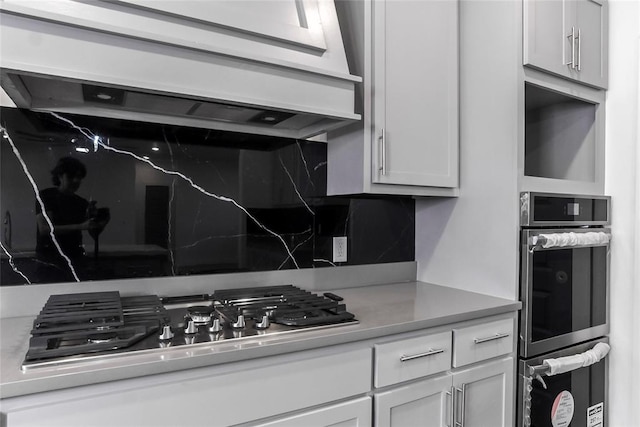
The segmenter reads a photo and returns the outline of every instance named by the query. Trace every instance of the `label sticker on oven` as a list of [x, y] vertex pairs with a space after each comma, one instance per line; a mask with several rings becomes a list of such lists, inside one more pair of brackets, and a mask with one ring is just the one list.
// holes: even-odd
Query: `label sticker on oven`
[[571, 423], [574, 412], [574, 399], [571, 393], [565, 390], [557, 395], [554, 401], [551, 412], [551, 420], [553, 427], [566, 427]]
[[603, 409], [603, 404], [602, 402], [587, 408], [587, 427], [603, 427], [604, 412]]

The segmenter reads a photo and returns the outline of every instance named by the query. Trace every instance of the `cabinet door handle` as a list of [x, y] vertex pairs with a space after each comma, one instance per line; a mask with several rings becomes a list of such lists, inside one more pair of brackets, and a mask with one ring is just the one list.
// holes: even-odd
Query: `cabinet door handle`
[[380, 143], [380, 164], [379, 168], [380, 172], [383, 176], [387, 174], [386, 159], [386, 135], [384, 127], [383, 129], [382, 127], [381, 132], [379, 139]]
[[581, 31], [582, 30], [578, 29], [577, 44], [577, 70], [580, 71], [581, 71]]
[[445, 394], [449, 397], [449, 401], [451, 405], [446, 407], [445, 411], [449, 417], [449, 421], [446, 425], [446, 427], [453, 427], [453, 425], [452, 425], [455, 421], [455, 398], [454, 387], [452, 386], [450, 390], [451, 391], [446, 391]]
[[571, 61], [564, 64], [569, 66], [574, 69], [576, 68], [575, 47], [575, 39], [576, 41], [575, 32], [575, 28], [573, 25], [572, 28], [571, 33], [566, 37], [570, 39], [571, 47]]
[[423, 353], [412, 355], [403, 355], [400, 357], [400, 361], [403, 362], [415, 359], [429, 356], [437, 354], [444, 353], [444, 349], [431, 349], [428, 351]]
[[466, 398], [466, 384], [462, 384], [461, 393], [462, 394], [461, 405], [460, 427], [464, 427], [465, 421]]
[[510, 336], [510, 334], [508, 333], [497, 333], [494, 335], [489, 337], [479, 338], [475, 338], [474, 341], [475, 344], [478, 344], [503, 338]]
[[[454, 401], [455, 403], [453, 412], [454, 416], [454, 427], [464, 427], [464, 412], [465, 398], [464, 394], [465, 390], [465, 386], [463, 383], [462, 388], [454, 387], [453, 391], [454, 395]], [[461, 395], [461, 400], [457, 396], [459, 392]], [[459, 422], [458, 419], [458, 413], [460, 413]]]

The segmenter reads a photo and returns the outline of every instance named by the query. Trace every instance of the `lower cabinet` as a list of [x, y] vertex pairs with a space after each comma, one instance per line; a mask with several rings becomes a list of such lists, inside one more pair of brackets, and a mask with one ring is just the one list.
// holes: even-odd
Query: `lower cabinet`
[[398, 387], [388, 391], [375, 394], [375, 399], [376, 426], [410, 426], [421, 420], [423, 426], [438, 426], [451, 425], [452, 414], [451, 410], [452, 396], [452, 380], [450, 374], [437, 377]]
[[[90, 427], [137, 426], [225, 426], [272, 419], [312, 408], [322, 407], [342, 422], [368, 416], [369, 424], [354, 424], [349, 421], [346, 426], [370, 425], [370, 403], [365, 410], [357, 405], [342, 408], [328, 406], [366, 396], [371, 388], [371, 349], [367, 346], [344, 345], [275, 357], [195, 369], [79, 387], [6, 399], [0, 402], [0, 425], [8, 427], [29, 426]], [[321, 419], [310, 411], [308, 420]]]
[[507, 427], [513, 424], [514, 417], [515, 325], [515, 317], [510, 315], [491, 317], [446, 328], [428, 330], [418, 335], [412, 334], [398, 339], [376, 343], [374, 347], [374, 422], [376, 427], [414, 426], [419, 421], [422, 426], [473, 427]]
[[302, 426], [309, 427], [367, 427], [371, 426], [372, 415], [371, 398], [368, 396], [342, 403], [308, 411], [298, 414], [268, 422], [262, 423], [254, 424], [255, 427], [298, 427]]
[[513, 398], [514, 366], [514, 359], [510, 357], [501, 360], [479, 365], [472, 368], [427, 379], [375, 394], [376, 427], [412, 426], [420, 419], [423, 426], [463, 426], [468, 427], [477, 426], [506, 427], [511, 425], [513, 414], [512, 406], [509, 402]]
[[461, 426], [469, 427], [478, 426], [506, 427], [511, 426], [513, 421], [514, 375], [514, 360], [512, 356], [498, 361], [485, 363], [453, 374], [454, 410], [454, 421], [459, 422]]

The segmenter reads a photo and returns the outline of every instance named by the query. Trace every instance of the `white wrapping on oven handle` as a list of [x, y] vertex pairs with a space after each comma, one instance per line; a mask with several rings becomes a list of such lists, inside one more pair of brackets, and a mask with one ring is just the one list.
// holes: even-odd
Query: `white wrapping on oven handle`
[[592, 349], [582, 353], [570, 356], [548, 359], [543, 359], [543, 365], [547, 365], [549, 369], [544, 373], [548, 376], [550, 376], [567, 372], [597, 363], [607, 355], [610, 349], [609, 345], [605, 343], [597, 343]]
[[559, 247], [585, 246], [590, 245], [600, 245], [609, 243], [611, 237], [611, 233], [599, 232], [592, 232], [580, 233], [568, 232], [566, 233], [544, 233], [531, 237], [531, 244], [534, 246], [540, 246], [544, 248]]

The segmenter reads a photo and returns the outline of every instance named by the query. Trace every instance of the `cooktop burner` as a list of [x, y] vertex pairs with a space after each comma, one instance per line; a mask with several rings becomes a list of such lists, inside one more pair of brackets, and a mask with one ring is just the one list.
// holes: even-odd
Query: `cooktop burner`
[[155, 295], [123, 297], [117, 292], [104, 292], [56, 295], [51, 296], [34, 322], [29, 348], [22, 369], [70, 363], [94, 357], [109, 357], [123, 353], [199, 344], [203, 345], [230, 340], [247, 339], [268, 335], [353, 324], [357, 323], [355, 316], [347, 311], [341, 297], [330, 293], [319, 295], [291, 285], [270, 287], [257, 287], [216, 291], [212, 294], [205, 294], [159, 298]]

